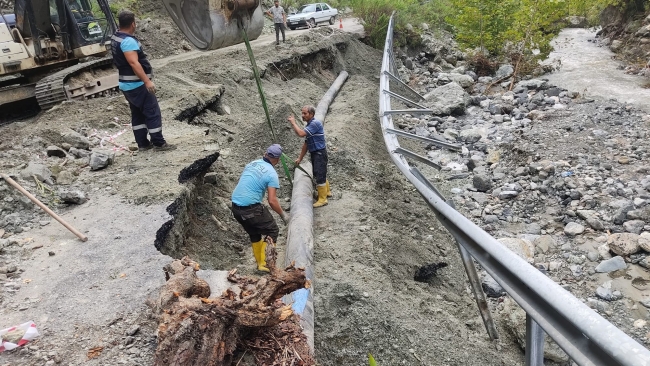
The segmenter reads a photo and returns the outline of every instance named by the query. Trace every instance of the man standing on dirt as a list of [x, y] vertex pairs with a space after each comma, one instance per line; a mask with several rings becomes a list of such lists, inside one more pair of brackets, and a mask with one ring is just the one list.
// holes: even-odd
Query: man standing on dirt
[[305, 141], [303, 144], [299, 158], [295, 162], [296, 165], [300, 164], [307, 151], [309, 151], [312, 165], [313, 174], [317, 185], [318, 199], [313, 205], [313, 207], [320, 207], [328, 204], [327, 198], [332, 196], [330, 189], [330, 185], [327, 179], [327, 169], [328, 159], [325, 140], [324, 128], [322, 122], [315, 119], [315, 108], [312, 106], [304, 106], [301, 111], [303, 121], [307, 122], [307, 126], [303, 129], [298, 126], [293, 115], [289, 116], [288, 119], [291, 124], [294, 131], [299, 137], [305, 137]]
[[[138, 39], [134, 37], [136, 26], [134, 13], [127, 11], [123, 11], [118, 14], [119, 29], [112, 37], [111, 42], [113, 61], [118, 70], [119, 78], [119, 86], [130, 106], [132, 117], [132, 128], [139, 150], [148, 150], [152, 148], [157, 151], [175, 150], [176, 146], [166, 143], [162, 133], [162, 119], [160, 109], [155, 94], [155, 85], [151, 80], [153, 71]], [[151, 141], [147, 138], [149, 134]]]
[[279, 36], [280, 30], [282, 33], [282, 38], [283, 44], [285, 41], [286, 15], [283, 7], [279, 6], [279, 1], [275, 0], [274, 6], [270, 8], [266, 13], [273, 18], [275, 28], [276, 38], [276, 45], [279, 45]]
[[282, 154], [281, 145], [273, 144], [267, 150], [263, 158], [252, 162], [246, 165], [231, 198], [233, 215], [248, 234], [251, 240], [253, 253], [260, 271], [268, 272], [269, 270], [266, 266], [266, 252], [267, 243], [265, 239], [269, 240], [273, 246], [276, 241], [279, 233], [279, 229], [273, 217], [265, 206], [261, 203], [266, 191], [268, 195], [268, 202], [272, 209], [281, 217], [286, 225], [289, 220], [289, 216], [281, 207], [277, 198], [277, 191], [280, 187], [278, 175], [274, 168], [278, 163]]

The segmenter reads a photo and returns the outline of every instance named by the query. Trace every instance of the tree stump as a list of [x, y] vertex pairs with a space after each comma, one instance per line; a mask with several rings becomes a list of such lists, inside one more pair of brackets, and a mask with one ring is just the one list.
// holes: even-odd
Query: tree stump
[[285, 269], [276, 269], [274, 253], [270, 253], [267, 263], [270, 273], [260, 278], [237, 275], [236, 269], [229, 272], [228, 279], [233, 285], [220, 296], [210, 298], [210, 288], [207, 282], [197, 277], [198, 264], [187, 257], [180, 260], [175, 260], [164, 268], [167, 282], [157, 298], [149, 303], [159, 323], [157, 332], [158, 344], [154, 358], [154, 366], [183, 366], [232, 365], [236, 364], [235, 355], [249, 352], [253, 354], [256, 365], [316, 365], [299, 324], [299, 317], [293, 313], [290, 305], [282, 304], [281, 297], [300, 288], [310, 288], [303, 269], [295, 268], [293, 263]]

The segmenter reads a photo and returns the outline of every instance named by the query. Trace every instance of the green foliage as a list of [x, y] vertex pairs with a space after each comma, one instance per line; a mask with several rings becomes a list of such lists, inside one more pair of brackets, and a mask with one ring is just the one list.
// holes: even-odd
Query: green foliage
[[122, 10], [129, 10], [133, 12], [138, 16], [137, 5], [137, 0], [117, 0], [109, 2], [109, 7], [114, 16], [117, 17], [118, 13]]
[[[418, 25], [422, 23], [426, 23], [434, 27], [445, 27], [444, 22], [445, 14], [449, 13], [448, 6], [448, 0], [347, 0], [356, 17], [362, 21], [367, 37], [368, 43], [376, 48], [383, 49], [386, 33], [391, 13], [396, 12], [395, 35], [395, 45], [400, 46], [417, 46], [421, 40]], [[414, 26], [409, 28], [408, 24]]]
[[377, 366], [377, 364], [375, 360], [371, 354], [369, 352], [368, 356], [369, 360], [369, 366]]

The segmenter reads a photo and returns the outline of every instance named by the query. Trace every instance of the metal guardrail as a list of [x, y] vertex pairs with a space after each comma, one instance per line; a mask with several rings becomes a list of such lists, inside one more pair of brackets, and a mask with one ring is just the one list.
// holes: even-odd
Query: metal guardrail
[[413, 105], [412, 100], [390, 91], [390, 80], [423, 99], [420, 95], [399, 79], [393, 56], [393, 15], [388, 27], [380, 77], [379, 116], [386, 145], [391, 158], [397, 167], [419, 192], [444, 226], [456, 240], [480, 311], [489, 334], [494, 339], [497, 335], [476, 272], [473, 261], [477, 262], [489, 273], [526, 312], [526, 365], [543, 366], [544, 331], [579, 365], [603, 365], [650, 366], [650, 351], [613, 325], [556, 283], [500, 243], [494, 238], [454, 209], [431, 183], [414, 167], [409, 166], [407, 159], [418, 155], [400, 147], [398, 137], [403, 134], [394, 134], [393, 115], [412, 111], [391, 110], [391, 97]]

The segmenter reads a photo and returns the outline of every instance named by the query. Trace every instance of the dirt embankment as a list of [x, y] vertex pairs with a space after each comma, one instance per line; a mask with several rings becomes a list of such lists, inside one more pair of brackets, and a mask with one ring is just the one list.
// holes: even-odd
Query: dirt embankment
[[632, 64], [630, 68], [629, 72], [634, 73], [641, 73], [645, 75], [641, 70], [649, 61], [648, 55], [650, 52], [650, 23], [649, 14], [645, 9], [645, 2], [636, 0], [629, 0], [621, 2], [618, 6], [610, 5], [600, 14], [600, 21], [602, 28], [600, 35], [600, 43], [617, 53], [617, 57], [621, 60]]

